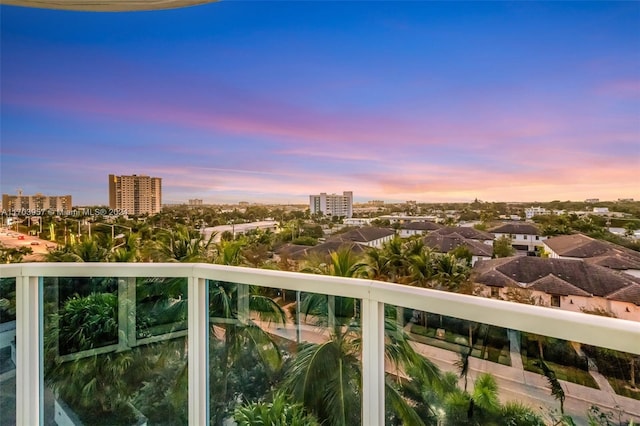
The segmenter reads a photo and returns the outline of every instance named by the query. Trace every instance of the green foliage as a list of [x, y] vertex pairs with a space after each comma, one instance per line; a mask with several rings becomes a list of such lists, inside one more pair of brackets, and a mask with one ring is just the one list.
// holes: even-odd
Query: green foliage
[[309, 236], [300, 236], [302, 237], [295, 238], [292, 242], [292, 244], [309, 246], [313, 246], [317, 244], [317, 239], [313, 237]]
[[0, 324], [5, 322], [12, 321], [16, 319], [16, 278], [0, 278]]
[[449, 291], [456, 291], [460, 288], [461, 284], [468, 279], [470, 272], [470, 268], [466, 265], [464, 261], [459, 260], [456, 256], [449, 254], [436, 256], [435, 265], [435, 269], [436, 271], [435, 278], [438, 284], [438, 288], [445, 289]]
[[95, 348], [109, 344], [117, 343], [118, 332], [117, 313], [117, 295], [110, 293], [93, 293], [84, 297], [74, 296], [65, 302], [57, 318], [59, 325], [59, 338], [61, 343], [60, 352], [64, 354], [73, 353]]
[[544, 420], [529, 407], [519, 402], [515, 402], [508, 402], [501, 408], [501, 415], [504, 421], [504, 426], [545, 426]]
[[448, 253], [451, 254], [457, 258], [458, 259], [466, 261], [467, 265], [470, 267], [472, 263], [472, 260], [473, 256], [471, 252], [468, 247], [461, 245], [455, 248]]
[[0, 243], [0, 263], [21, 263], [26, 255], [32, 254], [33, 250], [29, 247], [20, 247], [14, 248], [6, 247]]
[[316, 224], [305, 224], [302, 228], [300, 234], [301, 237], [309, 237], [315, 239], [321, 238], [325, 235], [321, 226]]
[[474, 388], [472, 394], [472, 398], [474, 405], [488, 412], [494, 412], [498, 410], [500, 406], [498, 398], [498, 386], [495, 377], [488, 373], [484, 373], [479, 375], [475, 382]]
[[158, 278], [136, 278], [136, 331], [138, 339], [155, 335], [186, 329], [188, 299], [187, 294], [187, 278]]
[[213, 235], [206, 242], [200, 232], [183, 225], [177, 225], [172, 229], [163, 229], [158, 232], [157, 239], [148, 249], [150, 259], [157, 262], [208, 262], [210, 259], [210, 250], [212, 243]]
[[511, 239], [506, 235], [496, 239], [493, 244], [493, 258], [500, 258], [512, 256], [515, 252], [515, 249], [513, 248]]
[[233, 408], [236, 398], [255, 399], [264, 394], [278, 375], [283, 364], [282, 354], [275, 340], [250, 318], [256, 318], [261, 321], [284, 324], [286, 317], [281, 307], [271, 299], [259, 293], [259, 288], [219, 281], [209, 281], [209, 313], [212, 326], [210, 338], [210, 371], [212, 412], [213, 424], [220, 424]]
[[302, 404], [289, 402], [285, 394], [280, 392], [274, 395], [273, 401], [269, 403], [263, 402], [259, 402], [247, 403], [241, 406], [236, 407], [234, 414], [234, 419], [239, 426], [269, 425], [272, 426], [320, 426], [320, 424], [314, 416], [306, 412]]

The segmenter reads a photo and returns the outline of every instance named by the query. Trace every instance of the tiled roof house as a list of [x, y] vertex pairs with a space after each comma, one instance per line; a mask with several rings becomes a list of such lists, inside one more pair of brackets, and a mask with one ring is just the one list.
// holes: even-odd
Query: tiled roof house
[[509, 294], [513, 289], [525, 290], [536, 300], [537, 304], [575, 311], [603, 309], [621, 318], [640, 321], [640, 279], [627, 274], [617, 272], [601, 266], [579, 260], [522, 256], [481, 261], [476, 264], [471, 279], [478, 286], [482, 295], [510, 299]]
[[640, 277], [640, 253], [609, 242], [595, 239], [582, 234], [574, 234], [570, 235], [562, 235], [547, 239], [544, 243], [544, 248], [551, 258], [572, 259], [582, 260], [588, 263], [624, 272], [633, 276]]

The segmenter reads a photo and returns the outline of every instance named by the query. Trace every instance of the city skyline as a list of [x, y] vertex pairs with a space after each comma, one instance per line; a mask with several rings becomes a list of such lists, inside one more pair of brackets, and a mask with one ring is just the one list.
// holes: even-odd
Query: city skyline
[[1, 6], [1, 193], [71, 193], [78, 205], [108, 204], [105, 179], [111, 172], [120, 175], [142, 174], [163, 177], [163, 199], [170, 203], [196, 198], [212, 203], [244, 201], [305, 204], [312, 193], [353, 190], [355, 201], [373, 200], [434, 202], [459, 201], [532, 201], [640, 198], [640, 2], [498, 3], [369, 2], [339, 3], [238, 2], [230, 1], [176, 10], [117, 13], [80, 13]]

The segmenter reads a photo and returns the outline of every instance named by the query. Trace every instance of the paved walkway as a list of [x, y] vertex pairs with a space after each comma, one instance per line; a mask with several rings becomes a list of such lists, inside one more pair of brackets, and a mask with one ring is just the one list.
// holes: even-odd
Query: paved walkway
[[583, 352], [579, 343], [575, 342], [571, 342], [572, 346], [578, 355], [587, 359], [588, 365], [588, 371], [597, 384], [600, 389], [610, 393], [615, 394], [615, 390], [614, 390], [609, 382], [603, 375], [599, 373], [597, 366], [594, 361], [590, 358]]
[[507, 332], [510, 343], [510, 354], [511, 366], [517, 369], [524, 370], [521, 354], [520, 347], [520, 332], [515, 330], [508, 329]]

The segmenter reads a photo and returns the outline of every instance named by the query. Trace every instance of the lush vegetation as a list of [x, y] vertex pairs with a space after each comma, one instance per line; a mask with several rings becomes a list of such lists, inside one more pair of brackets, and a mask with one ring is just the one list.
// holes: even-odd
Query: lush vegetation
[[[301, 294], [301, 320], [323, 337], [319, 343], [299, 342], [275, 330], [296, 321], [295, 308], [284, 291], [220, 282], [209, 282], [210, 379], [212, 425], [233, 417], [239, 424], [360, 424], [362, 384], [360, 308], [357, 300], [314, 294]], [[132, 404], [155, 424], [185, 424], [187, 419], [187, 342], [185, 337], [187, 310], [186, 279], [139, 278], [132, 281], [103, 278], [63, 278], [45, 281], [45, 381], [86, 419], [103, 418], [113, 423], [113, 412], [124, 412], [121, 424], [131, 424]], [[175, 208], [141, 221], [119, 219], [111, 226], [90, 225], [92, 232], [49, 252], [45, 260], [70, 262], [197, 262], [237, 265], [379, 280], [426, 288], [469, 293], [470, 255], [462, 249], [441, 255], [424, 246], [420, 239], [393, 239], [382, 247], [357, 254], [347, 248], [295, 262], [273, 255], [285, 243], [314, 245], [327, 232], [335, 232], [341, 225], [334, 219], [310, 216], [305, 212], [250, 206], [243, 210], [227, 210]], [[481, 425], [488, 424], [543, 425], [551, 417], [518, 404], [500, 404], [497, 382], [491, 375], [479, 375], [467, 388], [468, 356], [509, 363], [508, 340], [503, 330], [423, 312], [415, 312], [398, 308], [385, 312], [385, 356], [393, 367], [385, 381], [387, 424], [420, 424]], [[585, 361], [571, 349], [535, 336], [526, 336], [522, 341], [525, 367], [549, 377], [590, 383]], [[458, 207], [446, 205], [414, 208], [413, 214], [425, 213], [421, 209], [438, 209], [449, 220], [479, 220], [488, 225], [502, 214], [521, 214], [523, 206], [475, 201], [464, 207], [457, 219], [445, 212]], [[459, 375], [442, 372], [417, 352], [411, 341], [420, 341], [419, 333], [460, 353]], [[260, 231], [205, 239], [197, 228], [271, 218], [278, 220], [283, 231], [277, 234]], [[608, 238], [599, 219], [559, 217], [536, 219], [548, 235], [577, 231]], [[598, 362], [631, 366], [627, 374], [610, 374], [619, 389], [636, 380], [640, 363], [635, 358], [584, 351]], [[15, 316], [15, 289], [3, 279], [0, 284], [0, 319]], [[496, 257], [511, 255], [509, 240], [494, 247]], [[3, 250], [3, 261], [21, 261], [20, 254]], [[136, 299], [119, 303], [123, 288]], [[112, 226], [120, 226], [128, 231], [116, 236]], [[64, 222], [52, 228], [56, 238]], [[438, 329], [447, 330], [443, 338], [437, 336]], [[461, 376], [466, 380], [463, 388], [457, 384]], [[604, 413], [592, 413], [596, 422]], [[570, 366], [578, 368], [571, 379]], [[562, 412], [558, 421], [568, 421]], [[123, 329], [123, 314], [128, 328]]]

